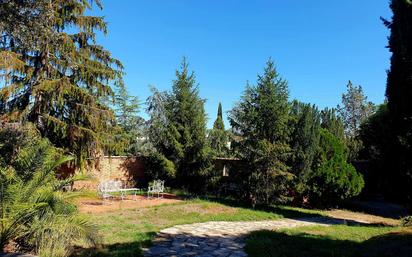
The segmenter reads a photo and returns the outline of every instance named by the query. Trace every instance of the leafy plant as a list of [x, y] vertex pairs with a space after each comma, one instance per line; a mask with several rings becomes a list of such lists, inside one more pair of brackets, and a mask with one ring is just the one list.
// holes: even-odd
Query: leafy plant
[[153, 152], [146, 156], [144, 160], [146, 169], [146, 174], [148, 177], [148, 179], [158, 179], [169, 180], [175, 178], [176, 173], [176, 169], [174, 163], [166, 158], [161, 154], [156, 152]]
[[[70, 255], [74, 245], [78, 244], [87, 245], [93, 245], [96, 241], [96, 227], [86, 219], [78, 215], [75, 206], [70, 203], [61, 189], [66, 183], [56, 180], [54, 169], [73, 158], [69, 157], [61, 157], [56, 159], [55, 151], [46, 140], [35, 136], [34, 140], [37, 146], [23, 147], [12, 156], [16, 161], [6, 165], [1, 163], [0, 170], [0, 251], [8, 245], [21, 251], [33, 252], [41, 256], [65, 257]], [[22, 170], [30, 170], [22, 174]], [[38, 161], [38, 156], [44, 156]]]
[[361, 191], [364, 185], [363, 177], [359, 174], [351, 164], [347, 163], [347, 155], [345, 151], [345, 146], [335, 137], [331, 133], [324, 129], [321, 129], [320, 138], [320, 145], [317, 156], [314, 162], [313, 172], [309, 176], [308, 183], [308, 193], [311, 204], [323, 206], [333, 204], [345, 199], [358, 195]]

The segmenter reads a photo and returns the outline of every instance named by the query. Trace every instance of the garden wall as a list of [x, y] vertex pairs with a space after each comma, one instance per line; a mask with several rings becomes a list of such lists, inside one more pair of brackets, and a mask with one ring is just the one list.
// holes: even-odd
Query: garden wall
[[[110, 180], [121, 180], [125, 184], [129, 186], [133, 186], [145, 183], [145, 168], [143, 160], [141, 157], [112, 156], [111, 156], [106, 156], [93, 159], [94, 164], [90, 167], [88, 167], [83, 173], [90, 178], [83, 181], [76, 181], [73, 185], [73, 189], [91, 189], [95, 190], [101, 181]], [[64, 178], [76, 173], [81, 173], [78, 169], [66, 166], [59, 169], [59, 175]]]
[[[92, 165], [83, 172], [88, 178], [83, 181], [75, 181], [72, 187], [74, 189], [85, 189], [96, 190], [100, 181], [113, 180], [121, 180], [126, 185], [131, 187], [138, 186], [138, 187], [145, 186], [147, 182], [145, 174], [146, 169], [145, 169], [143, 157], [111, 156], [104, 156], [93, 159]], [[230, 173], [229, 170], [234, 171], [236, 170], [236, 164], [239, 164], [239, 160], [234, 158], [215, 158], [214, 163], [215, 169], [221, 172], [222, 176], [228, 177]], [[58, 176], [62, 178], [66, 178], [76, 173], [82, 173], [77, 168], [69, 166], [62, 166], [58, 172]]]

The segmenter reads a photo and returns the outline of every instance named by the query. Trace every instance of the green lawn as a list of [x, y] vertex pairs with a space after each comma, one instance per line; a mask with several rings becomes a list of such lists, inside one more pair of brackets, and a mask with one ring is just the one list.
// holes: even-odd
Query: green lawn
[[293, 229], [277, 231], [261, 231], [253, 233], [249, 236], [246, 242], [246, 252], [252, 257], [379, 257], [408, 257], [412, 256], [412, 230], [396, 227], [370, 226], [357, 226], [336, 225], [328, 227], [318, 226], [297, 228]]
[[102, 246], [97, 249], [91, 249], [87, 252], [87, 256], [114, 256], [121, 257], [141, 255], [141, 247], [146, 247], [150, 245], [150, 242], [158, 231], [164, 228], [180, 224], [184, 224], [211, 221], [245, 221], [260, 220], [277, 219], [283, 216], [273, 212], [253, 210], [245, 208], [233, 207], [219, 203], [200, 200], [192, 200], [180, 203], [137, 209], [122, 210], [104, 213], [89, 215], [89, 218], [98, 225], [102, 240]]
[[[141, 248], [150, 246], [151, 241], [159, 230], [175, 225], [211, 221], [245, 221], [300, 217], [315, 216], [328, 216], [327, 212], [288, 207], [273, 207], [262, 210], [255, 210], [238, 206], [229, 202], [220, 203], [202, 200], [191, 200], [179, 203], [136, 209], [127, 209], [103, 213], [89, 214], [89, 218], [98, 225], [101, 236], [101, 245], [96, 249], [82, 249], [77, 252], [76, 256], [114, 256], [118, 257], [141, 256]], [[250, 255], [259, 257], [272, 256], [292, 257], [353, 256], [360, 249], [377, 246], [379, 240], [393, 239], [397, 236], [383, 236], [400, 229], [396, 227], [374, 226], [367, 227], [358, 226], [333, 226], [329, 227], [317, 227], [303, 228], [274, 232], [258, 232], [250, 235], [247, 245], [247, 250]], [[402, 255], [381, 255], [398, 257]], [[405, 237], [405, 240], [410, 240], [410, 237]]]

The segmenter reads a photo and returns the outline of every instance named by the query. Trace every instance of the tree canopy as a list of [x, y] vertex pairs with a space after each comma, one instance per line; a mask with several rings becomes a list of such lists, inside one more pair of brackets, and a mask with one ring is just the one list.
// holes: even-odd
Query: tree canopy
[[290, 135], [289, 122], [289, 105], [288, 98], [289, 94], [287, 82], [283, 79], [279, 75], [272, 60], [268, 60], [265, 67], [263, 75], [258, 75], [256, 87], [248, 84], [240, 100], [230, 112], [229, 119], [235, 133], [240, 137], [240, 141], [237, 151], [240, 157], [248, 167], [244, 171], [243, 176], [238, 176], [242, 179], [245, 189], [250, 195], [251, 200], [260, 203], [268, 203], [272, 201], [283, 201], [286, 194], [286, 187], [292, 176], [290, 172], [290, 167], [287, 166], [286, 161], [291, 151], [288, 141]]
[[159, 92], [155, 89], [153, 94], [149, 99], [149, 112], [151, 116], [150, 123], [150, 139], [157, 151], [173, 162], [176, 168], [176, 180], [178, 184], [192, 191], [198, 191], [205, 187], [204, 178], [207, 174], [211, 166], [210, 159], [210, 150], [207, 144], [206, 137], [206, 115], [204, 109], [204, 100], [199, 97], [199, 92], [194, 73], [189, 71], [186, 59], [183, 59], [180, 70], [176, 70], [176, 78], [173, 82], [173, 86], [171, 92]]
[[210, 144], [211, 147], [214, 151], [217, 156], [223, 157], [227, 155], [228, 150], [227, 146], [228, 140], [228, 136], [226, 130], [225, 132], [225, 127], [223, 119], [222, 108], [222, 107], [221, 103], [219, 103], [217, 115], [217, 117], [213, 125], [213, 127], [210, 131], [208, 137]]
[[383, 20], [385, 24], [390, 30], [389, 45], [389, 49], [392, 54], [391, 59], [391, 65], [388, 74], [386, 92], [389, 112], [392, 119], [392, 124], [390, 144], [387, 146], [390, 150], [386, 160], [391, 163], [391, 170], [389, 171], [388, 177], [392, 182], [393, 187], [396, 188], [396, 197], [403, 199], [408, 202], [412, 202], [412, 122], [412, 110], [410, 102], [412, 98], [412, 4], [406, 0], [391, 0], [390, 7], [393, 13], [392, 21]]
[[0, 113], [2, 121], [33, 122], [43, 135], [55, 145], [77, 155], [77, 160], [81, 161], [114, 142], [110, 134], [115, 124], [113, 112], [105, 103], [114, 101], [112, 85], [123, 86], [122, 75], [122, 64], [105, 49], [96, 43], [96, 32], [107, 33], [107, 25], [102, 17], [87, 15], [88, 10], [91, 10], [94, 4], [102, 8], [100, 1], [68, 0], [10, 1], [4, 0], [0, 9], [0, 80], [3, 85], [0, 91]]

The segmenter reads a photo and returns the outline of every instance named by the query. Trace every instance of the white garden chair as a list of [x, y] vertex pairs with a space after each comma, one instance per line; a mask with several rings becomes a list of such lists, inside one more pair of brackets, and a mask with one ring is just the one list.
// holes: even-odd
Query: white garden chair
[[149, 184], [147, 192], [147, 196], [149, 199], [152, 195], [152, 197], [156, 194], [157, 194], [157, 198], [163, 198], [164, 188], [164, 181], [160, 180], [155, 180]]

